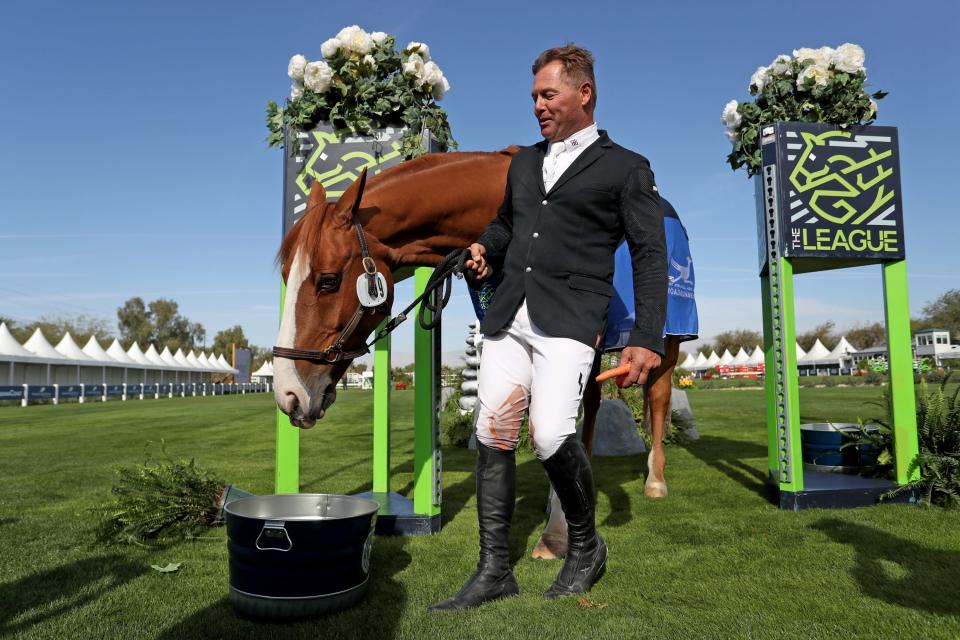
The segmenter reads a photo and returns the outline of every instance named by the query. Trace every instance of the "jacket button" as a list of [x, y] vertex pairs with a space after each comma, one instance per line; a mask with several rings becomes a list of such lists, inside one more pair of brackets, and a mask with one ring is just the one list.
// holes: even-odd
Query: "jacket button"
[[537, 238], [539, 237], [539, 233], [538, 232], [534, 232], [532, 235], [532, 237], [536, 239]]
[[549, 202], [545, 199], [543, 200], [542, 200], [541, 204], [543, 205], [547, 205], [548, 203]]
[[532, 271], [532, 268], [528, 266], [528, 267], [525, 268], [525, 272], [529, 273], [530, 272]]

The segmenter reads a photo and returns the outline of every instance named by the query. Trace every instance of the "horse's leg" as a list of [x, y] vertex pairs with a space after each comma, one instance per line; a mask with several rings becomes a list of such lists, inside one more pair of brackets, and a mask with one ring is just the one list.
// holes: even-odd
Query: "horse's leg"
[[664, 474], [666, 463], [663, 440], [666, 422], [669, 418], [672, 387], [672, 374], [677, 362], [680, 340], [676, 337], [668, 335], [665, 339], [665, 353], [660, 366], [651, 376], [645, 388], [645, 419], [651, 435], [652, 444], [648, 459], [648, 473], [644, 490], [646, 496], [652, 498], [665, 498], [668, 492]]
[[[559, 499], [551, 486], [549, 493], [549, 519], [532, 553], [532, 558], [547, 559], [554, 559], [563, 558], [566, 554], [568, 545], [566, 520]], [[583, 401], [584, 410], [581, 437], [586, 449], [588, 457], [592, 457], [592, 447], [597, 415], [600, 403], [600, 384], [595, 379], [599, 372], [601, 358], [598, 352], [593, 368], [584, 388]]]

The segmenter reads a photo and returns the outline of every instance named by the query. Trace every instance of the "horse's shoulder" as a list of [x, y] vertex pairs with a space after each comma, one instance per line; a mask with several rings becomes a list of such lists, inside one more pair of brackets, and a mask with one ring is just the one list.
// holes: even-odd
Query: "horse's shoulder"
[[496, 152], [501, 155], [505, 155], [511, 157], [515, 155], [520, 152], [524, 148], [520, 146], [515, 144], [507, 147]]

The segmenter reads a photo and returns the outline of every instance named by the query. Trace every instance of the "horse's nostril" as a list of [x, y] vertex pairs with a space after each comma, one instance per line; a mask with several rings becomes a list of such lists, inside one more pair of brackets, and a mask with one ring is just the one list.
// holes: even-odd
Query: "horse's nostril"
[[284, 398], [283, 407], [286, 413], [291, 414], [298, 406], [299, 402], [297, 397], [295, 393], [291, 392], [285, 392]]

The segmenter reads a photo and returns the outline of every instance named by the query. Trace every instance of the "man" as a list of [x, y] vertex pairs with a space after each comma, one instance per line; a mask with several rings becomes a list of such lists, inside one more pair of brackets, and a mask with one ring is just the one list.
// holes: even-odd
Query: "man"
[[641, 385], [661, 361], [666, 291], [666, 265], [663, 217], [648, 160], [613, 143], [593, 122], [596, 94], [592, 53], [572, 45], [544, 51], [533, 64], [534, 112], [545, 140], [514, 155], [509, 171], [505, 196], [497, 215], [471, 249], [472, 259], [465, 262], [481, 282], [495, 271], [503, 275], [480, 327], [485, 336], [479, 378], [477, 497], [481, 555], [476, 572], [456, 595], [430, 608], [435, 611], [464, 609], [520, 593], [509, 562], [509, 533], [515, 501], [515, 450], [524, 411], [529, 409], [529, 430], [537, 453], [559, 498], [568, 521], [569, 550], [559, 575], [545, 595], [550, 598], [587, 592], [605, 571], [608, 549], [595, 527], [595, 499], [591, 466], [575, 431], [578, 409], [597, 349], [601, 346], [612, 286], [615, 249], [625, 235], [632, 255], [636, 317], [620, 362], [631, 364], [628, 382]]

